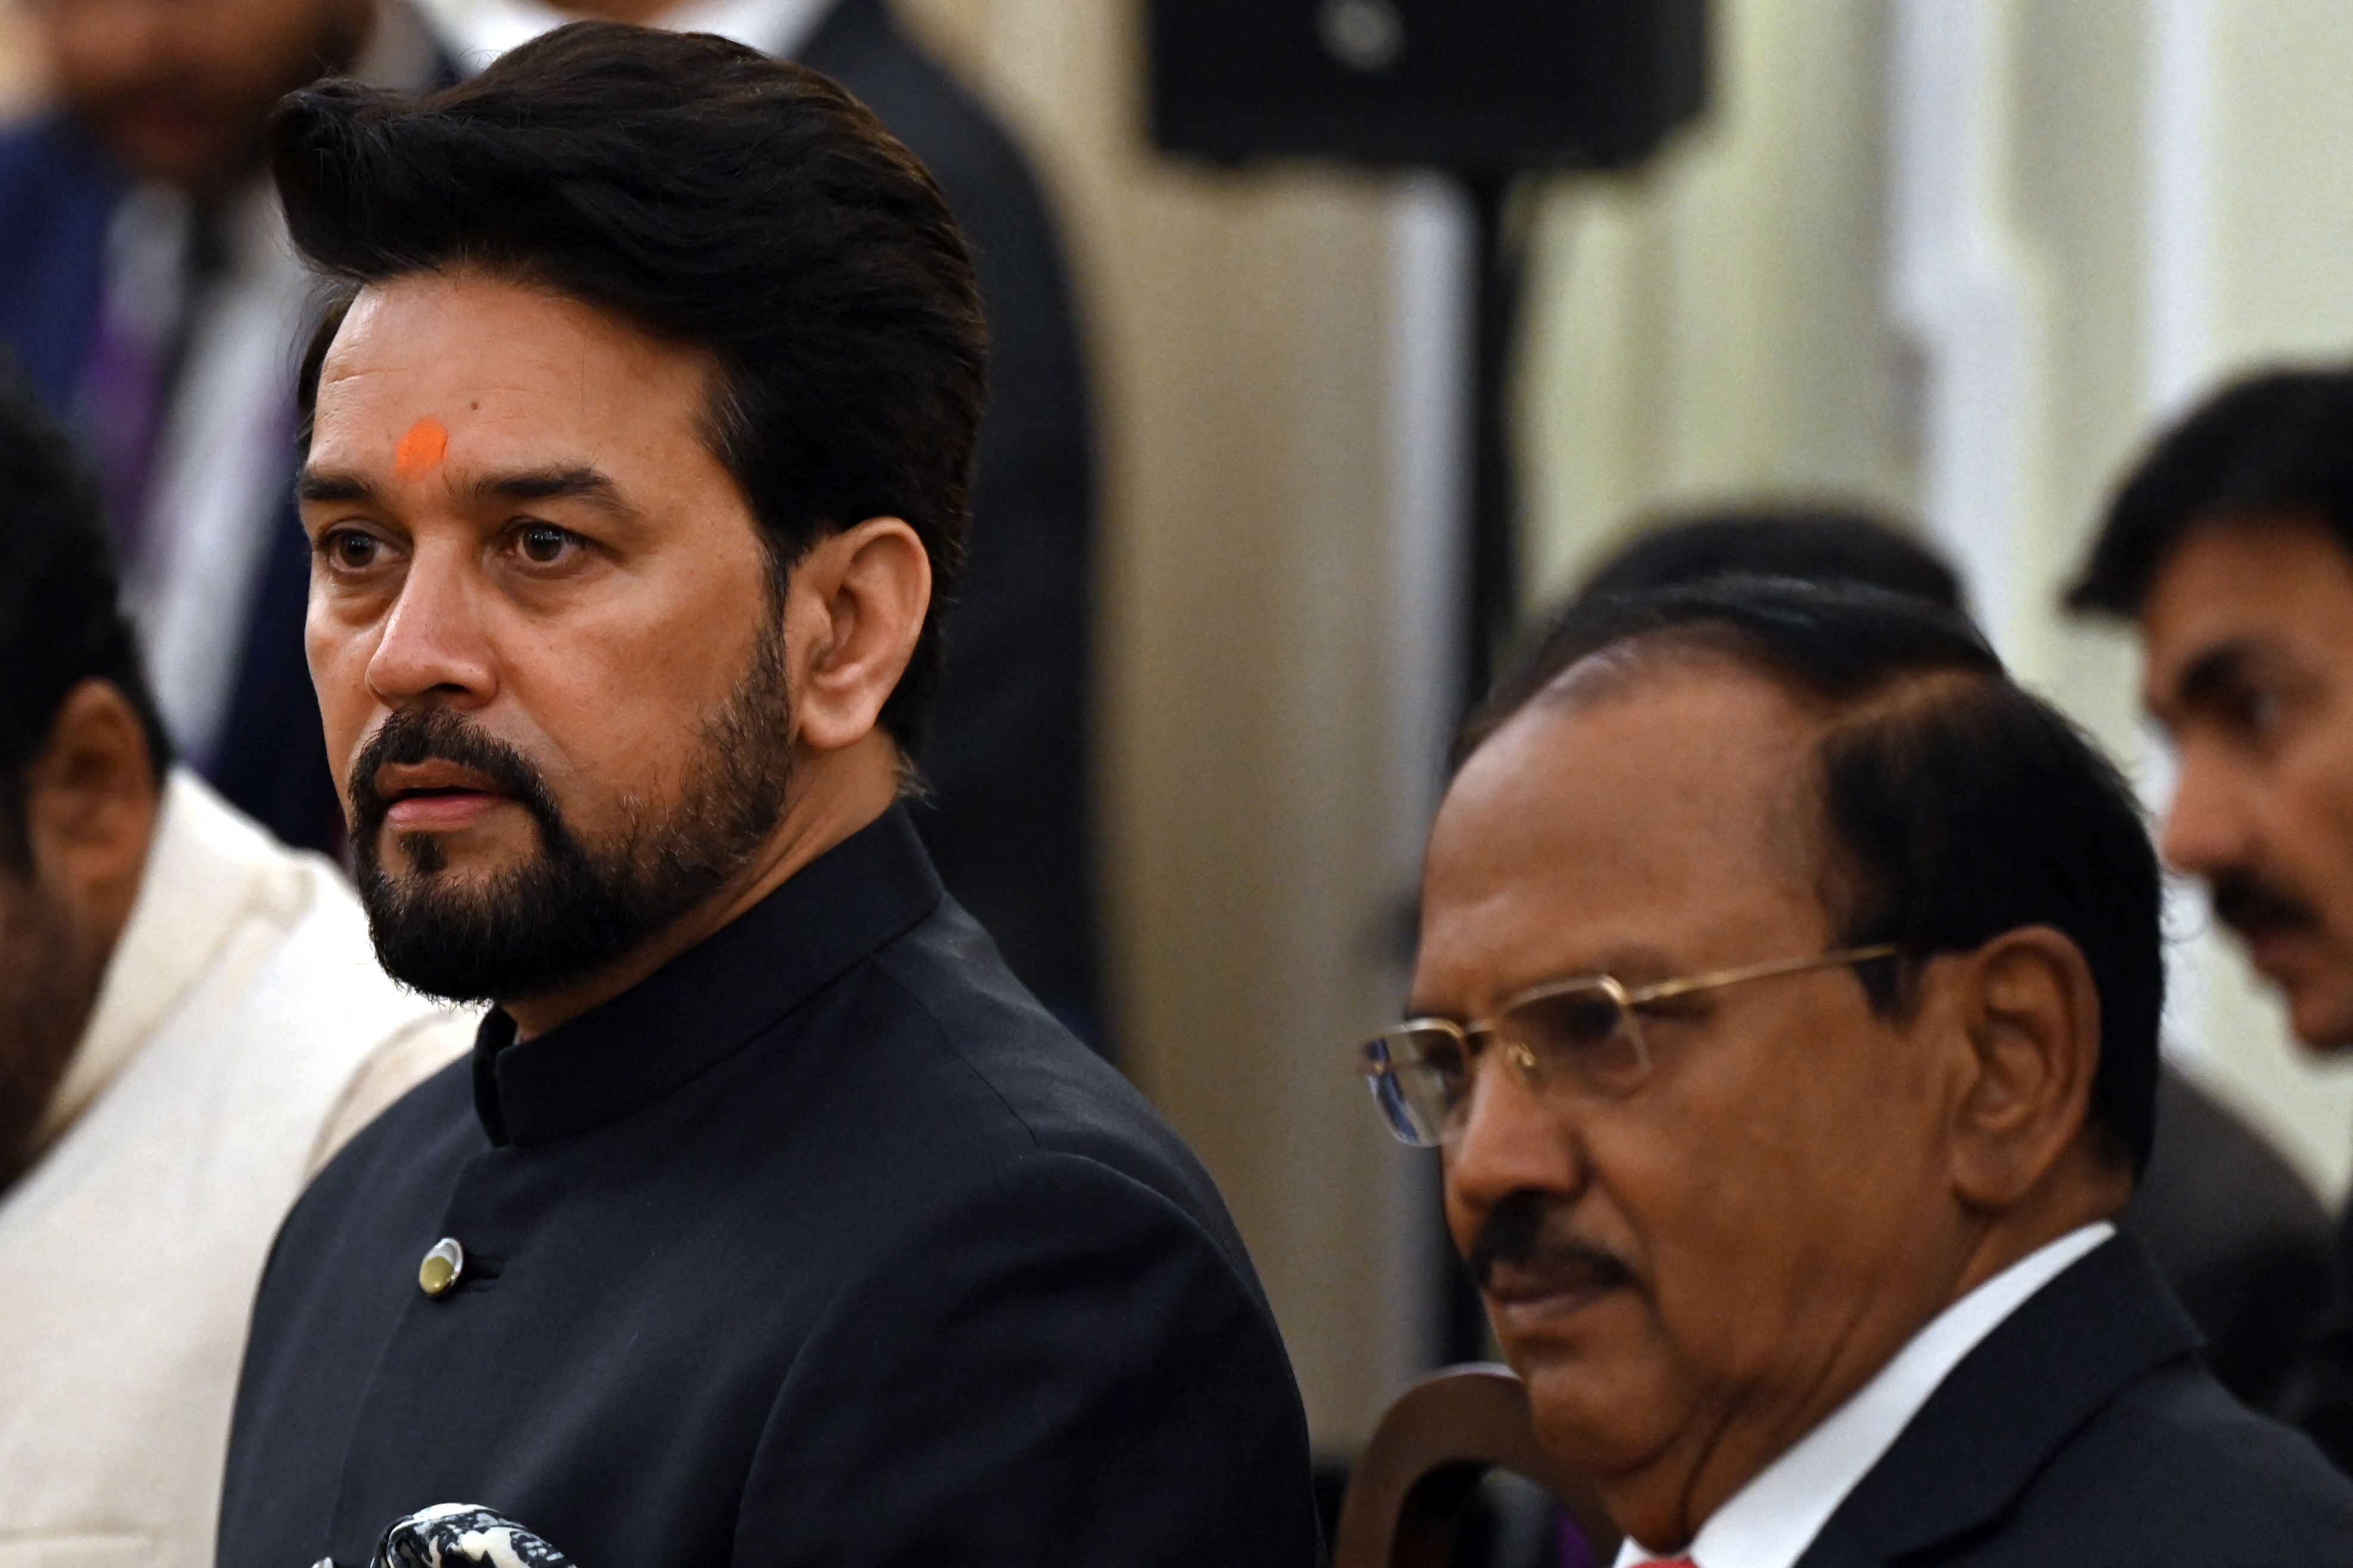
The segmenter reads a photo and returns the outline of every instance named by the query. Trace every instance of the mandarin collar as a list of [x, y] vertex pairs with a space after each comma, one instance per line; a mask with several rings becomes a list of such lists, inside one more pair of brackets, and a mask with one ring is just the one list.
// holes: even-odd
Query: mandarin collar
[[903, 806], [897, 805], [805, 867], [754, 907], [623, 994], [541, 1036], [517, 1043], [513, 1020], [501, 1009], [491, 1009], [478, 1031], [472, 1064], [477, 1112], [493, 1145], [543, 1143], [604, 1124], [658, 1100], [733, 1052], [834, 980], [929, 915], [943, 899], [942, 885]]

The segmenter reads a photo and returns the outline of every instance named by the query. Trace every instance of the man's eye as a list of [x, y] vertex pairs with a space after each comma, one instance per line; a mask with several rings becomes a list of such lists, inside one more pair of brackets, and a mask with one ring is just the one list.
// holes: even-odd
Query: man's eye
[[377, 563], [383, 549], [381, 542], [364, 532], [351, 530], [341, 530], [330, 533], [321, 542], [321, 552], [334, 568], [350, 572], [363, 571]]
[[2226, 710], [2233, 726], [2247, 734], [2260, 736], [2276, 729], [2284, 715], [2284, 704], [2277, 691], [2260, 686], [2245, 686], [2232, 693]]
[[577, 542], [575, 536], [560, 528], [544, 524], [532, 524], [522, 527], [518, 535], [518, 549], [525, 559], [536, 564], [554, 564], [561, 561]]

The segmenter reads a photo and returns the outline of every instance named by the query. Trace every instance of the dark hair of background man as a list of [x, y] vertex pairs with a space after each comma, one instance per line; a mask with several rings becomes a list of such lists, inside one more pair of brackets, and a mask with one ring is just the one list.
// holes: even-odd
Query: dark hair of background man
[[2153, 1142], [2163, 984], [2159, 869], [2130, 785], [2067, 719], [2010, 682], [1998, 658], [1964, 616], [1920, 599], [1868, 587], [1735, 576], [1688, 586], [1579, 598], [1556, 620], [1467, 723], [1456, 752], [1458, 763], [1582, 658], [1640, 639], [1710, 648], [1757, 671], [1827, 714], [1817, 779], [1831, 858], [1824, 881], [1838, 946], [1897, 943], [1906, 961], [1858, 970], [1877, 1010], [1894, 1016], [1906, 1005], [1915, 963], [1935, 953], [1972, 950], [2009, 930], [2044, 924], [2065, 933], [2085, 955], [2101, 1001], [2101, 1043], [2087, 1121], [2137, 1178]]
[[2263, 373], [2230, 385], [2166, 433], [2127, 478], [2113, 500], [2085, 566], [2065, 599], [2070, 608], [2137, 617], [2154, 580], [2192, 529], [2237, 518], [2275, 518], [2284, 513], [2310, 515], [2353, 553], [2353, 370], [2297, 369]]
[[18, 873], [30, 869], [24, 794], [27, 770], [42, 755], [66, 698], [83, 681], [96, 678], [116, 687], [139, 717], [159, 784], [170, 762], [170, 748], [147, 686], [132, 631], [119, 605], [117, 569], [101, 521], [96, 482], [78, 465], [65, 434], [46, 416], [9, 363], [0, 358], [0, 865]]
[[[881, 714], [882, 726], [912, 755], [942, 676], [942, 619], [962, 567], [976, 437], [987, 393], [985, 327], [967, 248], [932, 176], [864, 108], [823, 76], [716, 37], [581, 22], [515, 48], [470, 81], [431, 95], [389, 93], [336, 80], [288, 98], [272, 123], [274, 165], [295, 245], [346, 288], [462, 266], [552, 289], [712, 356], [720, 370], [711, 416], [713, 452], [738, 482], [765, 535], [776, 584], [817, 537], [875, 516], [901, 516], [915, 530], [933, 563], [934, 599], [912, 664]], [[301, 393], [308, 414], [333, 315], [314, 342]]]
[[1915, 596], [1957, 612], [1963, 608], [1960, 584], [1947, 563], [1866, 510], [1835, 503], [1725, 508], [1644, 521], [1633, 540], [1594, 573], [1580, 596], [1678, 586], [1731, 574], [1786, 577], [1807, 582], [1860, 584]]

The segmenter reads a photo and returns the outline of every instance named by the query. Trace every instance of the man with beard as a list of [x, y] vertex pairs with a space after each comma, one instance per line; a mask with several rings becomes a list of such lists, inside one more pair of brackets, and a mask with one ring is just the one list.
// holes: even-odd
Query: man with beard
[[96, 468], [124, 574], [126, 602], [148, 651], [158, 710], [178, 754], [238, 807], [294, 845], [332, 849], [340, 832], [332, 784], [309, 728], [313, 704], [301, 650], [307, 556], [288, 500], [294, 400], [289, 346], [299, 339], [311, 281], [289, 248], [263, 158], [266, 119], [279, 97], [330, 70], [414, 86], [436, 69], [434, 46], [403, 5], [365, 0], [42, 0], [27, 8], [57, 105], [0, 137], [0, 341]]
[[1272, 1318], [1214, 1187], [1139, 1096], [1033, 1002], [935, 878], [899, 801], [940, 670], [940, 617], [955, 583], [984, 382], [983, 331], [966, 249], [932, 180], [865, 110], [820, 76], [714, 37], [583, 23], [525, 44], [464, 85], [419, 100], [334, 83], [289, 100], [274, 128], [277, 171], [296, 242], [344, 288], [307, 377], [313, 424], [297, 491], [314, 552], [309, 654], [378, 951], [394, 975], [434, 994], [493, 1001], [470, 1065], [430, 1081], [352, 1144], [289, 1218], [258, 1300], [223, 1501], [222, 1563], [363, 1564], [435, 1529], [610, 1568], [731, 1563], [1313, 1563], [1317, 1554], [1303, 1413]]
[[2158, 869], [2128, 786], [2062, 717], [2020, 689], [1967, 621], [1908, 595], [1730, 578], [1573, 605], [1471, 725], [1429, 847], [1411, 1018], [1366, 1047], [1366, 1067], [1396, 1131], [1442, 1149], [1447, 1215], [1551, 1449], [1594, 1479], [1629, 1541], [1621, 1564], [1668, 1557], [1708, 1568], [1879, 1563], [2338, 1563], [2353, 1547], [2353, 1489], [2301, 1436], [2238, 1406], [2197, 1359], [2198, 1337], [2137, 1243], [2115, 1228], [2150, 1149], [2163, 979]]
[[122, 614], [93, 488], [23, 389], [0, 377], [0, 1560], [26, 1568], [131, 1563], [178, 1568], [209, 1565], [224, 1450], [248, 1310], [272, 1233], [315, 1164], [367, 1116], [463, 1048], [460, 1022], [390, 984], [372, 959], [360, 905], [330, 863], [279, 847], [170, 759]]
[[990, 932], [1017, 976], [1056, 1016], [1116, 1060], [1101, 995], [1092, 826], [1091, 705], [1094, 489], [1089, 359], [1050, 196], [1008, 124], [924, 49], [884, 0], [415, 0], [417, 12], [459, 74], [470, 74], [514, 46], [571, 20], [601, 19], [717, 34], [835, 78], [927, 166], [968, 240], [990, 328], [990, 400], [976, 447], [970, 548], [962, 568], [940, 704], [917, 759], [927, 786], [910, 813], [947, 888]]
[[[2313, 1050], [2337, 1052], [2353, 1045], [2353, 371], [2310, 369], [2263, 373], [2223, 390], [2162, 435], [2120, 486], [2070, 602], [2074, 608], [2134, 619], [2144, 642], [2144, 704], [2174, 744], [2179, 773], [2160, 842], [2168, 862], [2207, 881], [2215, 915], [2243, 940], [2254, 967], [2283, 990], [2295, 1035]], [[2304, 1358], [2283, 1409], [2353, 1472], [2353, 1231], [2340, 1233], [2340, 1302], [2332, 1326]]]

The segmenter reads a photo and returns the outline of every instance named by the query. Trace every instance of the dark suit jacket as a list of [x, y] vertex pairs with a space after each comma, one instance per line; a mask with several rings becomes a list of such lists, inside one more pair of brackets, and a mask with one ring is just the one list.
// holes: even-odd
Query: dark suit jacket
[[[1062, 253], [1051, 215], [1024, 158], [996, 119], [893, 26], [881, 0], [841, 0], [800, 57], [859, 95], [929, 166], [972, 243], [990, 326], [992, 397], [980, 438], [970, 558], [947, 635], [949, 670], [933, 731], [918, 759], [934, 797], [915, 816], [946, 881], [1000, 944], [1016, 973], [1062, 1018], [1102, 1044], [1090, 812], [1091, 565], [1094, 486], [1089, 387]], [[97, 329], [106, 229], [122, 184], [100, 151], [65, 118], [51, 118], [0, 139], [0, 345], [12, 347], [53, 412], [68, 412]], [[289, 503], [266, 568], [212, 778], [229, 799], [295, 845], [331, 847], [340, 832], [301, 638], [310, 563]]]
[[[52, 115], [0, 137], [0, 348], [13, 357], [53, 416], [69, 417], [100, 321], [106, 234], [124, 184], [106, 156], [69, 118]], [[331, 847], [338, 841], [341, 825], [302, 643], [310, 555], [290, 495], [280, 507], [214, 761], [206, 773], [226, 796], [287, 842], [302, 847]]]
[[[361, 1563], [394, 1519], [441, 1501], [488, 1505], [592, 1568], [990, 1563], [1312, 1566], [1318, 1555], [1304, 1420], [1279, 1335], [1241, 1245], [1206, 1173], [1134, 1089], [1039, 1010], [938, 883], [903, 813], [895, 809], [634, 991], [525, 1043], [493, 1014], [474, 1055], [395, 1105], [325, 1170], [286, 1222], [259, 1290], [228, 1458], [218, 1561], [242, 1568]], [[419, 1289], [420, 1258], [442, 1236], [458, 1239], [469, 1260], [454, 1289], [432, 1298]]]
[[2205, 1340], [2207, 1363], [2232, 1394], [2256, 1409], [2278, 1414], [2295, 1358], [2331, 1299], [2335, 1277], [2335, 1233], [2327, 1214], [2303, 1179], [2258, 1131], [2168, 1066], [2159, 1079], [2155, 1150], [2125, 1217], [2125, 1226], [2142, 1240]]
[[2331, 1303], [2311, 1338], [2301, 1347], [2280, 1402], [2280, 1414], [2309, 1435], [2342, 1470], [2353, 1475], [2353, 1209], [2340, 1221], [2337, 1269]]
[[2027, 1302], [1964, 1359], [1834, 1515], [1800, 1561], [1800, 1568], [1856, 1568], [1883, 1564], [2036, 1568], [2338, 1568], [2353, 1560], [2353, 1485], [2335, 1471], [2304, 1436], [2238, 1405], [2197, 1359], [2198, 1336], [2136, 1242], [2120, 1237], [2094, 1250]]

